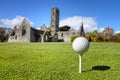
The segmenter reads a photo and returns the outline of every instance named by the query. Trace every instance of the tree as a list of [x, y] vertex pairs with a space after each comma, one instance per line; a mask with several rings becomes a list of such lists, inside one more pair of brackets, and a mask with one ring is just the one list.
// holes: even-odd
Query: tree
[[113, 36], [114, 35], [114, 31], [113, 28], [107, 27], [109, 28], [105, 28], [105, 31], [104, 29], [103, 34], [109, 36]]
[[86, 38], [90, 41], [95, 41], [99, 42], [103, 41], [103, 38], [101, 33], [100, 33], [96, 30], [92, 32], [86, 34]]
[[0, 27], [0, 42], [4, 42], [7, 41], [11, 30], [11, 28]]
[[67, 25], [63, 26], [58, 29], [61, 31], [69, 31], [71, 27]]
[[6, 28], [4, 27], [0, 27], [0, 42], [3, 42], [5, 39], [5, 34]]
[[115, 42], [120, 42], [120, 33], [119, 33], [115, 35], [110, 38], [110, 41]]
[[102, 32], [104, 40], [105, 41], [110, 41], [110, 38], [114, 35], [114, 31], [112, 27], [111, 29], [108, 25], [108, 28], [104, 28], [106, 29]]

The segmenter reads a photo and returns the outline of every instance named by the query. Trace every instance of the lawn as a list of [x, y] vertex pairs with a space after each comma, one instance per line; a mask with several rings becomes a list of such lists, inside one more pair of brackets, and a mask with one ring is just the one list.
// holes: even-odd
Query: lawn
[[88, 52], [83, 55], [82, 64], [82, 70], [83, 70], [82, 74], [79, 74], [78, 69], [79, 62], [79, 58], [77, 54], [73, 51], [71, 45], [73, 44], [71, 43], [62, 43], [64, 42], [56, 43], [53, 42], [49, 43], [0, 43], [0, 80], [120, 80], [120, 43], [108, 43], [110, 42], [102, 43], [103, 42], [99, 43], [95, 42], [90, 43], [90, 47], [88, 51]]

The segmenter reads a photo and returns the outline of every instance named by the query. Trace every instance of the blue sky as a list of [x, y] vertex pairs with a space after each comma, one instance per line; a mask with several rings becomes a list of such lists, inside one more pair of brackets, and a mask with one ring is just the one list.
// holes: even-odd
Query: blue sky
[[[3, 26], [3, 25], [7, 26], [11, 26], [10, 23], [11, 21], [13, 24], [16, 23], [14, 20], [17, 19], [18, 21], [20, 20], [16, 18], [21, 18], [25, 17], [29, 20], [32, 25], [33, 23], [33, 27], [37, 28], [41, 26], [43, 24], [47, 24], [45, 25], [50, 26], [51, 8], [56, 7], [58, 7], [60, 10], [60, 25], [64, 25], [66, 24], [71, 26], [74, 28], [75, 28], [81, 25], [81, 21], [83, 21], [85, 24], [86, 32], [88, 28], [89, 30], [87, 31], [93, 30], [91, 29], [96, 30], [94, 29], [100, 30], [105, 28], [109, 25], [111, 27], [116, 31], [120, 31], [120, 16], [119, 18], [120, 12], [120, 4], [119, 6], [120, 0], [0, 0], [0, 25]], [[14, 21], [14, 23], [13, 22]]]

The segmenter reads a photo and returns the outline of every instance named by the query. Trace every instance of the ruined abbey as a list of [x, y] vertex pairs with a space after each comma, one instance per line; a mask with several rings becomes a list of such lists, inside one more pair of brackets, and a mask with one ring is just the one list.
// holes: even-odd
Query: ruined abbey
[[64, 27], [64, 30], [61, 29], [60, 31], [59, 24], [59, 9], [57, 8], [52, 8], [51, 13], [51, 19], [50, 28], [47, 28], [44, 23], [43, 26], [42, 25], [40, 30], [33, 28], [32, 27], [26, 19], [23, 20], [21, 24], [17, 27], [14, 28], [11, 32], [9, 36], [8, 42], [57, 42], [61, 41], [66, 42], [70, 42], [70, 38], [73, 36], [84, 36], [83, 22], [82, 25], [81, 23], [80, 30], [78, 31], [76, 31], [72, 29], [69, 28], [71, 27]]

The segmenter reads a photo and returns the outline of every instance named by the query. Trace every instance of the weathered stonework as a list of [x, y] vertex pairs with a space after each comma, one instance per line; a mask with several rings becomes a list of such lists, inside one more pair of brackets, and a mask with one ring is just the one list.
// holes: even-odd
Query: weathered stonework
[[52, 8], [51, 15], [51, 22], [50, 27], [51, 31], [59, 31], [59, 9], [57, 8]]
[[13, 29], [11, 33], [10, 34], [8, 41], [9, 42], [45, 42], [49, 41], [49, 34], [48, 33], [50, 32], [46, 31], [38, 30], [31, 27], [29, 23], [25, 18], [21, 24], [17, 30], [17, 28]]
[[26, 19], [24, 19], [18, 28], [14, 28], [11, 32], [9, 36], [8, 42], [57, 42], [59, 41], [68, 42], [72, 41], [69, 39], [73, 36], [77, 36], [86, 35], [84, 34], [83, 23], [82, 24], [80, 28], [80, 31], [76, 32], [75, 30], [71, 29], [69, 28], [71, 27], [67, 27], [63, 28], [66, 30], [61, 31], [63, 30], [59, 30], [59, 10], [58, 8], [54, 8], [52, 9], [51, 22], [50, 29], [48, 29], [45, 25], [44, 23], [42, 27], [41, 25], [41, 29], [39, 30], [32, 28], [29, 23]]
[[8, 41], [9, 42], [30, 42], [30, 38], [31, 34], [30, 36], [31, 32], [31, 27], [25, 18], [22, 23], [19, 27], [19, 29], [15, 28], [14, 28], [10, 34]]

